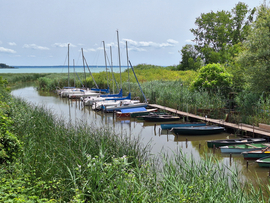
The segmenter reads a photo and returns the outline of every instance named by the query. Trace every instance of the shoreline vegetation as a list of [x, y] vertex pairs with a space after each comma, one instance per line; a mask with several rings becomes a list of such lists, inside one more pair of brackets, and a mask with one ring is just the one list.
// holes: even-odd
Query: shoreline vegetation
[[[14, 85], [23, 84], [18, 81], [34, 82], [35, 86], [41, 90], [51, 90], [61, 81], [64, 86], [67, 82], [67, 75], [55, 74], [0, 74], [0, 80], [0, 120], [5, 128], [1, 128], [1, 140], [7, 140], [12, 146], [5, 146], [3, 141], [0, 142], [1, 151], [0, 156], [1, 165], [0, 172], [0, 191], [1, 195], [0, 201], [13, 201], [22, 202], [26, 201], [41, 202], [265, 202], [269, 195], [268, 190], [264, 188], [255, 188], [252, 184], [239, 180], [239, 173], [219, 164], [211, 155], [203, 156], [202, 160], [195, 162], [192, 156], [182, 153], [180, 149], [174, 152], [174, 156], [170, 157], [164, 151], [159, 156], [150, 155], [151, 142], [143, 147], [140, 141], [141, 137], [133, 138], [127, 135], [114, 134], [112, 130], [106, 127], [98, 129], [92, 126], [87, 126], [82, 122], [77, 122], [76, 126], [68, 125], [60, 118], [56, 118], [47, 108], [35, 106], [20, 99], [14, 99], [7, 90]], [[200, 97], [202, 102], [218, 105], [219, 101], [211, 100], [206, 93], [192, 95], [185, 86], [189, 82], [187, 78], [194, 77], [193, 72], [177, 73], [171, 70], [155, 68], [147, 69], [148, 73], [143, 68], [135, 70], [145, 92], [152, 101], [163, 103], [167, 105], [183, 104], [183, 108], [187, 107], [185, 102], [191, 103], [193, 96]], [[94, 74], [100, 85], [108, 83], [105, 79], [106, 73]], [[180, 77], [174, 81], [158, 78], [170, 73]], [[145, 76], [160, 79], [156, 81], [149, 80]], [[130, 89], [134, 89], [139, 85], [134, 82]], [[171, 97], [177, 93], [180, 97], [175, 100]], [[133, 95], [139, 96], [137, 90], [132, 90]], [[128, 82], [123, 84], [127, 92]], [[123, 78], [127, 77], [127, 73], [123, 73]], [[92, 78], [85, 79], [90, 83]]]
[[139, 138], [132, 139], [126, 135], [122, 136], [112, 133], [108, 128], [96, 129], [90, 126], [86, 126], [82, 123], [76, 126], [65, 125], [63, 120], [56, 118], [46, 109], [29, 104], [20, 99], [13, 99], [9, 95], [4, 95], [9, 104], [4, 110], [8, 117], [15, 126], [8, 126], [8, 130], [16, 135], [22, 147], [22, 151], [16, 161], [2, 163], [0, 172], [1, 176], [1, 195], [0, 200], [4, 202], [13, 200], [19, 202], [27, 201], [50, 202], [178, 202], [240, 202], [253, 202], [258, 201], [262, 194], [252, 189], [247, 191], [238, 180], [236, 171], [227, 175], [224, 167], [217, 164], [210, 157], [197, 163], [192, 159], [178, 151], [174, 158], [165, 156], [160, 158], [150, 156], [148, 150], [150, 146], [141, 146]]
[[16, 67], [9, 66], [5, 64], [1, 63], [0, 64], [0, 69], [14, 69]]

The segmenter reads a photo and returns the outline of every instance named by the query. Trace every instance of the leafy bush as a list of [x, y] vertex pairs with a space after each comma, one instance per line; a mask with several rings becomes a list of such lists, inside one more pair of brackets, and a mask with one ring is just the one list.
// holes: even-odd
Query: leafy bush
[[209, 92], [213, 92], [215, 93], [221, 90], [224, 94], [228, 93], [228, 90], [232, 84], [232, 75], [227, 72], [224, 67], [223, 67], [219, 64], [209, 64], [199, 69], [199, 74], [196, 79], [195, 79], [191, 85], [191, 89], [196, 90], [201, 90], [199, 89], [205, 90]]
[[20, 142], [15, 135], [10, 132], [12, 128], [13, 123], [12, 121], [4, 112], [8, 106], [4, 103], [0, 102], [1, 111], [0, 112], [0, 164], [13, 162], [20, 154], [22, 151], [22, 147]]

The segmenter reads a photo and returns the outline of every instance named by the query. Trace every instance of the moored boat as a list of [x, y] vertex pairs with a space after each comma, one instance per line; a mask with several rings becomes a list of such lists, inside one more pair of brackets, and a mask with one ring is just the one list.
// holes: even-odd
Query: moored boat
[[242, 154], [245, 160], [246, 158], [246, 160], [251, 159], [255, 160], [268, 156], [270, 156], [270, 149], [268, 146], [267, 148], [260, 150], [248, 151], [242, 152]]
[[146, 108], [149, 105], [146, 103], [140, 103], [139, 100], [124, 100], [122, 101], [118, 101], [116, 105], [112, 106], [107, 106], [102, 109], [106, 112], [110, 112], [119, 111], [125, 109], [137, 108], [142, 107]]
[[151, 114], [143, 116], [141, 116], [137, 117], [145, 121], [154, 122], [161, 122], [176, 121], [180, 119], [180, 117], [179, 116], [175, 116], [167, 114], [161, 114], [151, 113]]
[[204, 135], [217, 134], [223, 132], [224, 132], [224, 127], [216, 126], [211, 126], [213, 125], [207, 126], [208, 125], [204, 126], [195, 126], [177, 127], [173, 127], [171, 130], [174, 134], [179, 135]]
[[257, 160], [256, 159], [256, 163], [258, 163], [259, 167], [270, 167], [270, 156], [266, 156], [266, 157], [261, 158]]
[[132, 108], [122, 109], [120, 111], [116, 112], [117, 117], [131, 117], [131, 114], [135, 113], [140, 114], [138, 113], [153, 112], [158, 110], [156, 109], [147, 109], [144, 107], [140, 107], [136, 108]]
[[242, 144], [259, 143], [266, 142], [266, 139], [262, 138], [240, 138], [236, 139], [232, 139], [216, 140], [211, 140], [207, 141], [207, 145], [209, 148], [213, 148], [215, 146], [217, 148], [223, 146], [234, 145], [238, 144]]
[[201, 123], [177, 123], [165, 124], [161, 124], [161, 128], [162, 130], [166, 130], [170, 129], [169, 130], [175, 127], [186, 127], [190, 126], [188, 127], [193, 126], [206, 126], [206, 123], [199, 122]]
[[254, 143], [250, 144], [241, 144], [225, 146], [220, 147], [221, 153], [230, 153], [239, 154], [245, 151], [261, 150], [266, 148], [270, 146], [270, 143]]

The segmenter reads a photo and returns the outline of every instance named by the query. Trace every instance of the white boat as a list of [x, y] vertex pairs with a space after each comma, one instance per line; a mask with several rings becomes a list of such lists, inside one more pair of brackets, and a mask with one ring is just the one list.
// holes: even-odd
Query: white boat
[[99, 96], [101, 93], [90, 91], [92, 90], [86, 90], [88, 91], [83, 90], [81, 91], [79, 92], [81, 93], [72, 93], [68, 94], [69, 99], [74, 99], [88, 97], [95, 96]]
[[120, 102], [120, 101], [116, 101], [106, 100], [104, 101], [96, 102], [92, 104], [92, 109], [95, 110], [102, 110], [106, 107], [109, 106], [113, 106], [117, 105], [118, 102]]
[[85, 98], [81, 98], [81, 99], [83, 102], [85, 106], [91, 106], [95, 103], [98, 102], [105, 101], [106, 98], [104, 97], [100, 97], [100, 95], [98, 96], [89, 96]]
[[85, 98], [81, 98], [81, 102], [82, 100], [84, 104], [86, 106], [92, 106], [95, 102], [99, 102], [104, 101], [110, 99], [110, 100], [117, 99], [122, 97], [122, 88], [119, 93], [120, 94], [101, 94], [97, 96], [89, 96]]
[[78, 93], [78, 94], [82, 92], [79, 91], [82, 89], [78, 88], [72, 88], [68, 89], [62, 89], [61, 93], [60, 91], [60, 96], [64, 98], [64, 97], [68, 97], [70, 93], [71, 94]]
[[149, 105], [146, 103], [140, 103], [140, 101], [138, 100], [124, 100], [119, 102], [117, 102], [117, 104], [109, 106], [104, 106], [103, 110], [106, 112], [120, 111], [122, 109], [126, 109], [142, 107], [146, 107]]

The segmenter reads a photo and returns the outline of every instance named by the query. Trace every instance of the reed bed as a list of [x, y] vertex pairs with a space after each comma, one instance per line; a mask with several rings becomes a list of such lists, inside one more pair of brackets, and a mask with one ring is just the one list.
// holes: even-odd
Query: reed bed
[[112, 129], [106, 127], [98, 129], [81, 121], [77, 121], [75, 125], [70, 125], [43, 106], [35, 106], [20, 99], [5, 98], [1, 98], [9, 103], [10, 108], [8, 112], [9, 116], [14, 122], [15, 126], [11, 129], [23, 143], [23, 155], [14, 164], [7, 166], [2, 165], [0, 169], [1, 180], [0, 195], [0, 201], [64, 202], [256, 202], [263, 202], [262, 193], [252, 192], [248, 193], [238, 179], [238, 174], [232, 171], [226, 172], [225, 166], [221, 166], [211, 158], [197, 161], [178, 150], [172, 158], [161, 152], [162, 158], [150, 155], [151, 143], [143, 146], [139, 137], [117, 134], [113, 133]]

